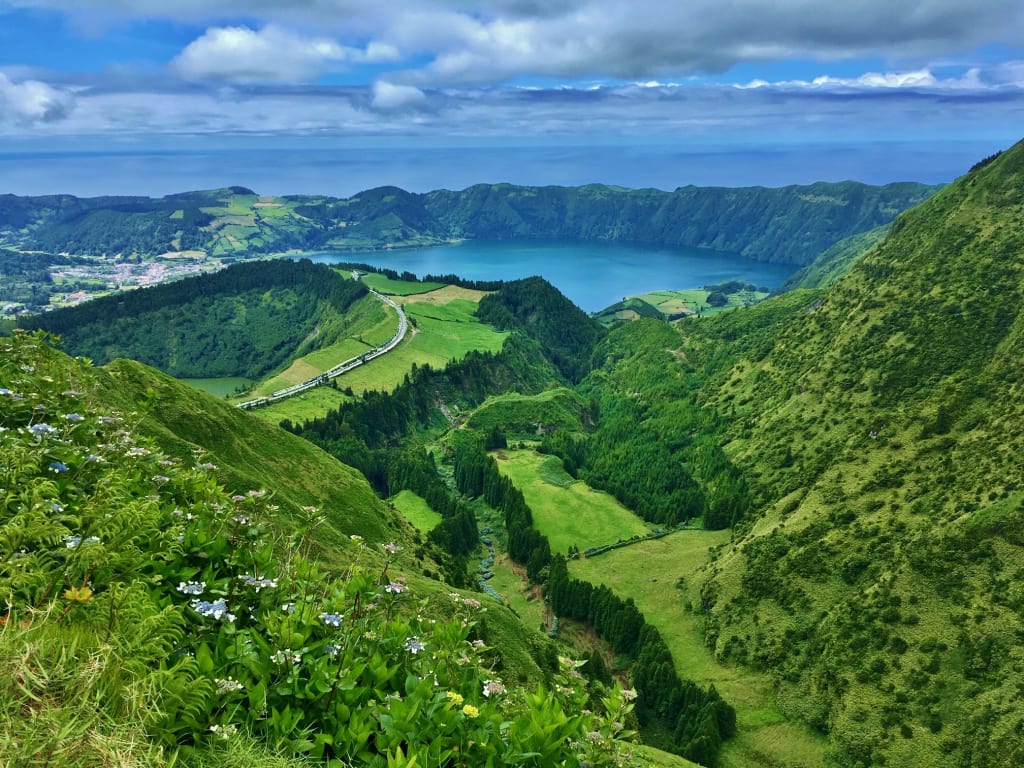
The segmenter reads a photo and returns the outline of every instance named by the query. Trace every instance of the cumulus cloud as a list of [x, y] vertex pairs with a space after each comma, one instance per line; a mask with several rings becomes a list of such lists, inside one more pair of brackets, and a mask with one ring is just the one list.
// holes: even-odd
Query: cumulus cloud
[[[810, 80], [789, 80], [772, 82], [761, 79], [756, 79], [744, 84], [735, 84], [738, 89], [754, 89], [765, 88], [788, 89], [845, 90], [905, 89], [936, 90], [981, 90], [1002, 85], [1019, 86], [1024, 85], [1024, 78], [1015, 82], [1007, 77], [1000, 83], [989, 78], [987, 82], [982, 79], [982, 69], [973, 67], [959, 77], [937, 78], [928, 68], [906, 72], [889, 72], [883, 73], [871, 72], [852, 78], [842, 78], [830, 76], [820, 76]], [[1001, 75], [1006, 71], [1000, 70]]]
[[343, 62], [385, 61], [394, 59], [399, 55], [393, 45], [373, 42], [365, 50], [341, 45], [325, 37], [307, 37], [273, 25], [269, 25], [258, 31], [244, 26], [210, 28], [199, 38], [188, 45], [171, 63], [172, 68], [184, 77], [193, 80], [218, 80], [238, 82], [291, 82], [312, 80], [326, 69]]
[[[313, 35], [326, 35], [357, 48], [371, 38], [396, 47], [408, 55], [406, 82], [417, 84], [500, 82], [526, 74], [573, 78], [584, 76], [647, 80], [725, 71], [737, 63], [774, 61], [792, 58], [826, 61], [870, 56], [921, 68], [936, 57], [967, 52], [991, 43], [1024, 46], [1024, 4], [1017, 0], [915, 0], [913, 7], [891, 0], [860, 0], [844, 3], [827, 0], [692, 0], [470, 0], [390, 0], [385, 4], [375, 0], [142, 0], [6, 0], [13, 4], [63, 9], [82, 18], [170, 19], [217, 26], [240, 17]], [[300, 54], [299, 72], [317, 71], [314, 62], [332, 60], [336, 52], [329, 44], [325, 52]], [[266, 65], [255, 70], [265, 77]]]
[[390, 83], [379, 79], [372, 86], [372, 106], [376, 109], [386, 111], [411, 108], [425, 104], [426, 96], [422, 90], [413, 86]]
[[74, 99], [70, 92], [55, 88], [43, 82], [35, 80], [26, 80], [17, 83], [12, 81], [4, 74], [0, 72], [0, 122], [8, 122], [24, 126], [57, 121], [65, 118], [73, 107]]

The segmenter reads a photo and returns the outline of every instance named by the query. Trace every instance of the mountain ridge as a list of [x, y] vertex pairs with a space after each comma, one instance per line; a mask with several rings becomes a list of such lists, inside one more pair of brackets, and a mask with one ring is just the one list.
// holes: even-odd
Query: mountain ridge
[[774, 188], [680, 187], [671, 192], [594, 184], [577, 187], [496, 185], [478, 184], [459, 191], [440, 190], [419, 194], [392, 187], [378, 187], [344, 198], [309, 195], [263, 197], [239, 187], [174, 194], [161, 198], [129, 197], [77, 198], [69, 195], [36, 197], [0, 196], [0, 244], [50, 252], [114, 256], [152, 256], [198, 249], [210, 255], [248, 255], [296, 250], [360, 250], [445, 243], [457, 239], [553, 239], [642, 243], [704, 248], [739, 254], [756, 260], [804, 265], [841, 238], [885, 224], [897, 214], [933, 194], [938, 187], [908, 182], [874, 186], [854, 182], [822, 183]]

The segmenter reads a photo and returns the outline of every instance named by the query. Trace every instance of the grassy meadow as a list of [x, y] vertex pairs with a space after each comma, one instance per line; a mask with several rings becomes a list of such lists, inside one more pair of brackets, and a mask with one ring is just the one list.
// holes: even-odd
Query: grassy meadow
[[647, 302], [666, 315], [673, 315], [683, 313], [693, 314], [699, 312], [703, 316], [713, 315], [739, 307], [748, 306], [759, 302], [770, 294], [763, 292], [743, 290], [727, 295], [728, 303], [720, 307], [710, 307], [707, 303], [709, 291], [702, 289], [686, 289], [684, 290], [664, 290], [652, 292], [635, 297]]
[[[412, 367], [427, 364], [439, 368], [473, 350], [499, 351], [508, 333], [497, 331], [475, 318], [476, 302], [483, 292], [448, 286], [415, 296], [396, 297], [404, 306], [411, 328], [404, 341], [388, 353], [335, 379], [339, 388], [359, 395], [368, 390], [390, 391], [400, 384]], [[366, 297], [359, 302], [352, 313], [323, 331], [323, 335], [335, 336], [337, 340], [295, 359], [282, 371], [256, 385], [252, 391], [256, 395], [265, 395], [316, 376], [372, 347], [382, 344], [393, 336], [398, 321], [395, 311], [372, 297]], [[275, 424], [287, 418], [298, 423], [323, 414], [344, 400], [345, 395], [330, 388], [321, 387], [258, 410], [259, 415]], [[314, 347], [317, 341], [311, 338], [307, 343]], [[252, 394], [235, 400], [248, 399]]]
[[698, 571], [708, 562], [710, 549], [729, 541], [730, 531], [686, 530], [589, 558], [570, 561], [570, 571], [573, 577], [608, 586], [620, 596], [633, 598], [648, 622], [661, 632], [672, 653], [676, 668], [682, 677], [714, 686], [737, 711], [738, 735], [723, 746], [720, 763], [725, 768], [823, 766], [825, 741], [805, 726], [787, 721], [776, 706], [771, 679], [747, 669], [721, 665], [704, 642], [703, 621], [700, 610]]
[[[824, 740], [806, 727], [786, 720], [776, 705], [772, 681], [766, 676], [720, 664], [704, 642], [703, 619], [700, 613], [700, 569], [708, 563], [711, 550], [729, 541], [730, 531], [685, 530], [588, 558], [570, 561], [572, 577], [607, 585], [623, 598], [632, 597], [647, 620], [663, 634], [681, 677], [712, 685], [736, 708], [740, 733], [723, 747], [720, 764], [726, 768], [782, 768], [799, 765], [809, 767], [824, 765]], [[553, 551], [565, 552], [572, 543], [582, 549], [649, 532], [647, 525], [608, 494], [594, 490], [566, 474], [559, 459], [526, 450], [507, 450], [494, 453], [500, 469], [523, 493], [533, 513], [536, 527], [549, 538]], [[540, 612], [530, 613], [521, 581], [498, 563], [495, 586], [530, 627], [539, 625]]]
[[431, 508], [423, 498], [409, 490], [402, 490], [390, 499], [390, 502], [408, 522], [421, 531], [427, 533], [442, 521], [442, 516]]
[[575, 480], [563, 470], [560, 459], [526, 450], [495, 452], [499, 468], [523, 494], [533, 513], [535, 527], [549, 539], [553, 551], [565, 553], [573, 544], [582, 551], [588, 547], [608, 544], [637, 535], [642, 536], [650, 532], [650, 527], [607, 493], [594, 490], [581, 481]]
[[360, 279], [370, 288], [381, 293], [396, 296], [403, 296], [427, 293], [444, 287], [445, 283], [431, 282], [419, 282], [396, 280], [380, 273], [368, 273], [361, 275]]

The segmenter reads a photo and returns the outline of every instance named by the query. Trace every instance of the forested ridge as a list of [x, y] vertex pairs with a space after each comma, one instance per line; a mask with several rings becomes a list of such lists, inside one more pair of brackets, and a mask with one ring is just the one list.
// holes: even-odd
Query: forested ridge
[[326, 307], [342, 315], [354, 301], [368, 293], [365, 286], [326, 267], [306, 261], [279, 260], [243, 263], [217, 272], [134, 291], [128, 291], [36, 317], [23, 324], [61, 335], [66, 349], [102, 364], [116, 357], [134, 358], [179, 377], [233, 376], [257, 377], [285, 362], [313, 330]]
[[[744, 500], [732, 544], [716, 554], [696, 593], [706, 609], [708, 640], [721, 660], [772, 674], [783, 710], [828, 735], [830, 763], [846, 766], [1010, 766], [1024, 761], [1024, 680], [1017, 652], [1024, 629], [1024, 605], [1017, 585], [1024, 568], [1022, 526], [1024, 477], [1017, 456], [1023, 448], [1021, 366], [1024, 290], [1021, 280], [1024, 144], [980, 165], [924, 204], [900, 216], [886, 236], [854, 259], [846, 274], [827, 289], [793, 291], [743, 311], [661, 330], [643, 320], [609, 334], [604, 365], [588, 378], [607, 415], [617, 400], [629, 399], [641, 429], [663, 437], [704, 489], [687, 443], [712, 435]], [[691, 431], [670, 429], [673, 408], [684, 426], [687, 400], [704, 420]], [[551, 446], [571, 458], [572, 444]]]
[[0, 197], [0, 244], [60, 253], [127, 258], [198, 249], [210, 256], [242, 256], [299, 249], [354, 250], [446, 243], [456, 239], [546, 239], [642, 243], [703, 248], [739, 254], [756, 260], [803, 265], [846, 236], [876, 228], [935, 192], [936, 188], [910, 182], [880, 186], [843, 182], [779, 188], [715, 188], [681, 187], [671, 192], [595, 185], [576, 187], [522, 187], [505, 184], [475, 186], [459, 192], [441, 190], [417, 195], [392, 186], [367, 190], [345, 199], [322, 196], [259, 197], [250, 190], [237, 187], [152, 198]]

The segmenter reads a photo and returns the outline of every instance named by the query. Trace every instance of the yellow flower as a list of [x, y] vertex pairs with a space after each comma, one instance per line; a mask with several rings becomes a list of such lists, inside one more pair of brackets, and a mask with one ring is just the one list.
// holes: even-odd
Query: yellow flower
[[463, 696], [456, 692], [448, 691], [446, 694], [447, 698], [454, 703], [455, 707], [463, 703]]
[[467, 704], [468, 705], [463, 706], [462, 711], [465, 716], [469, 718], [476, 718], [479, 714], [479, 710], [475, 706]]
[[63, 595], [65, 599], [76, 602], [87, 602], [91, 600], [93, 593], [91, 589], [87, 586], [82, 586], [80, 587], [72, 587], [66, 590]]

